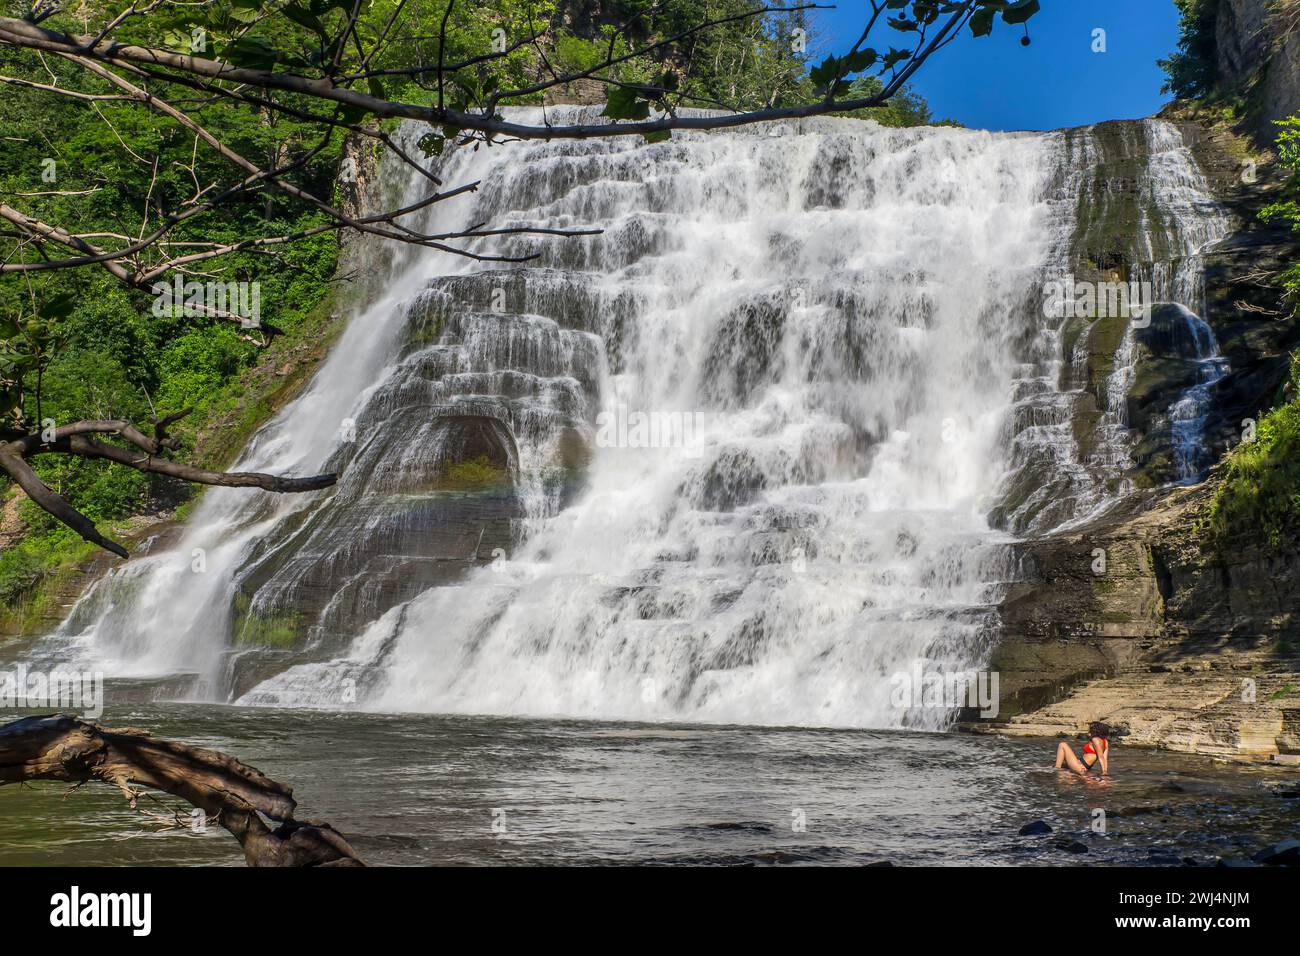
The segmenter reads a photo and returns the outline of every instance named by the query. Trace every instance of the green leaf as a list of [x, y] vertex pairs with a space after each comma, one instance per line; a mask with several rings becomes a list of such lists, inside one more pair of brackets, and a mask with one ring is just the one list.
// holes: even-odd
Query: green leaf
[[191, 49], [192, 37], [190, 33], [179, 30], [167, 30], [162, 37], [162, 43], [165, 48], [170, 50], [189, 53]]
[[913, 18], [922, 23], [928, 25], [932, 24], [940, 16], [939, 0], [915, 0], [912, 12]]
[[448, 138], [439, 133], [431, 131], [423, 135], [417, 142], [417, 148], [428, 158], [442, 155]]
[[1039, 0], [1020, 0], [1009, 4], [1002, 12], [1002, 19], [1009, 24], [1020, 24], [1025, 22], [1040, 11]]
[[845, 58], [848, 73], [856, 73], [868, 69], [876, 63], [878, 56], [877, 51], [868, 48], [856, 51]]
[[231, 63], [239, 67], [258, 70], [269, 70], [273, 68], [280, 57], [279, 52], [266, 40], [256, 37], [244, 36], [232, 43], [226, 45], [222, 56]]
[[328, 35], [323, 24], [315, 14], [294, 4], [290, 4], [282, 8], [281, 12], [292, 21], [313, 31], [324, 42], [328, 42]]
[[841, 64], [840, 60], [833, 56], [829, 56], [820, 64], [812, 68], [809, 73], [809, 78], [818, 94], [824, 94], [830, 84], [840, 71]]
[[891, 47], [890, 52], [882, 59], [882, 66], [886, 69], [891, 69], [898, 63], [911, 58], [912, 52], [908, 50], [897, 49]]
[[643, 134], [644, 140], [648, 143], [657, 143], [672, 139], [670, 130], [661, 130]]
[[76, 306], [76, 297], [71, 293], [62, 293], [52, 297], [41, 304], [38, 312], [46, 321], [53, 322], [66, 318]]
[[369, 114], [369, 113], [364, 107], [352, 105], [342, 106], [339, 112], [339, 118], [343, 123], [354, 126], [362, 122]]
[[982, 37], [990, 34], [993, 26], [995, 10], [987, 8], [981, 8], [974, 13], [969, 22], [972, 33], [975, 37]]
[[636, 90], [623, 87], [611, 87], [608, 94], [606, 106], [601, 115], [615, 119], [643, 120], [649, 117], [649, 104], [644, 100], [639, 99]]

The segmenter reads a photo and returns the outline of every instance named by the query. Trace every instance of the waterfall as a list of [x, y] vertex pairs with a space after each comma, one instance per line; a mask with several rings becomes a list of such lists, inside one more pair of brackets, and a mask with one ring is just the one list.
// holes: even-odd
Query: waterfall
[[1195, 367], [1195, 383], [1188, 387], [1170, 408], [1169, 415], [1177, 483], [1190, 484], [1199, 480], [1212, 463], [1212, 456], [1205, 439], [1205, 428], [1211, 405], [1211, 388], [1229, 373], [1228, 361], [1220, 354], [1217, 339], [1211, 327], [1199, 316], [1182, 306], [1175, 305], [1176, 313], [1182, 321], [1185, 331], [1185, 340], [1190, 346]]
[[[956, 709], [896, 697], [899, 675], [977, 671], [997, 638], [997, 603], [1015, 575], [1010, 532], [1049, 529], [1113, 498], [1121, 463], [1086, 461], [1072, 433], [1066, 331], [1042, 317], [1043, 284], [1067, 265], [1084, 180], [1066, 134], [999, 134], [943, 128], [886, 129], [865, 121], [819, 119], [646, 143], [638, 139], [536, 142], [448, 150], [437, 173], [448, 184], [480, 180], [477, 193], [427, 213], [430, 232], [470, 223], [602, 228], [600, 236], [542, 242], [518, 234], [478, 241], [475, 251], [540, 258], [495, 266], [428, 250], [400, 249], [372, 301], [358, 311], [309, 390], [258, 434], [239, 467], [293, 473], [341, 468], [338, 488], [296, 497], [220, 489], [206, 495], [177, 546], [129, 562], [97, 584], [37, 652], [90, 659], [113, 676], [193, 675], [193, 694], [249, 704], [796, 725], [943, 728]], [[477, 459], [495, 479], [469, 489], [444, 481], [447, 461]], [[424, 180], [387, 169], [405, 203], [419, 198]], [[577, 108], [558, 108], [550, 119], [575, 119]]]

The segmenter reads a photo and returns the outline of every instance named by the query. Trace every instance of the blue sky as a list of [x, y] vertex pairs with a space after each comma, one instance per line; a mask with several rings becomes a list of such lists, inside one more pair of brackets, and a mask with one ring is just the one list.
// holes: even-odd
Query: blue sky
[[[967, 126], [997, 130], [1054, 128], [1081, 125], [1108, 119], [1137, 118], [1153, 114], [1170, 98], [1159, 93], [1165, 77], [1154, 62], [1176, 49], [1178, 14], [1172, 0], [1041, 0], [1042, 10], [1029, 21], [1030, 47], [1019, 45], [1025, 28], [997, 21], [992, 35], [978, 39], [968, 33], [935, 55], [918, 73], [913, 86], [927, 98], [936, 118], [954, 118]], [[815, 12], [812, 45], [817, 60], [827, 53], [845, 53], [857, 39], [866, 21], [866, 0], [822, 0], [837, 5], [837, 10]], [[905, 47], [906, 35], [879, 26], [873, 35], [878, 46], [887, 46], [890, 33], [896, 46]], [[1106, 53], [1093, 53], [1093, 30], [1106, 30]]]

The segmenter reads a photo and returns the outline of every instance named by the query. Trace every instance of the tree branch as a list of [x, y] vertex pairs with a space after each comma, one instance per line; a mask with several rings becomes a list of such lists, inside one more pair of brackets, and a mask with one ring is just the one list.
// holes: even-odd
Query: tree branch
[[[0, 471], [9, 475], [37, 505], [87, 540], [123, 558], [130, 557], [125, 548], [103, 536], [92, 521], [43, 483], [26, 459], [43, 454], [69, 454], [88, 459], [108, 460], [146, 473], [159, 474], [197, 484], [225, 487], [254, 487], [277, 493], [297, 493], [322, 489], [336, 484], [337, 474], [325, 474], [296, 478], [252, 472], [217, 472], [175, 462], [160, 456], [177, 448], [180, 443], [166, 435], [168, 427], [191, 412], [190, 408], [161, 418], [154, 423], [152, 438], [126, 420], [86, 420], [59, 427], [47, 438], [40, 433], [31, 433], [0, 444]], [[96, 434], [118, 436], [137, 448], [138, 452], [89, 437]]]
[[[724, 129], [777, 120], [788, 120], [879, 106], [886, 102], [942, 43], [933, 43], [917, 50], [908, 66], [877, 94], [846, 100], [825, 99], [798, 106], [768, 108], [720, 116], [686, 117], [669, 114], [642, 121], [558, 125], [517, 123], [502, 119], [493, 112], [472, 113], [389, 100], [336, 85], [330, 78], [314, 78], [293, 73], [237, 67], [225, 62], [105, 40], [96, 44], [93, 37], [70, 37], [21, 20], [0, 17], [0, 42], [20, 47], [89, 58], [117, 66], [136, 68], [138, 64], [166, 68], [180, 73], [294, 93], [358, 109], [375, 117], [419, 119], [436, 125], [524, 139], [586, 138], [648, 134], [666, 131]], [[623, 57], [611, 57], [587, 71], [553, 78], [528, 89], [536, 93], [603, 69]], [[976, 0], [966, 0], [947, 21], [938, 38], [952, 36], [952, 28], [975, 7]]]
[[[111, 729], [67, 715], [31, 716], [0, 726], [0, 785], [38, 780], [53, 780], [77, 784], [97, 780], [118, 787], [134, 810], [141, 793], [135, 786], [158, 790], [185, 800], [236, 837], [251, 867], [364, 866], [345, 838], [327, 823], [294, 820], [296, 805], [292, 790], [224, 753], [154, 738], [135, 728]], [[273, 830], [262, 818], [279, 825]]]

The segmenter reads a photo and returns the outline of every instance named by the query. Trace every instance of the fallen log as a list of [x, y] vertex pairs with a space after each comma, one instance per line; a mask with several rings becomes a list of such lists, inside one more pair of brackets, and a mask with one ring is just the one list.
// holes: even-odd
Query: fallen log
[[294, 820], [293, 790], [224, 753], [153, 738], [145, 731], [132, 728], [113, 729], [66, 715], [30, 716], [0, 727], [0, 785], [38, 780], [54, 780], [78, 784], [98, 780], [118, 787], [135, 810], [144, 790], [158, 790], [187, 801], [238, 839], [248, 865], [257, 867], [364, 866], [344, 837], [326, 823]]

